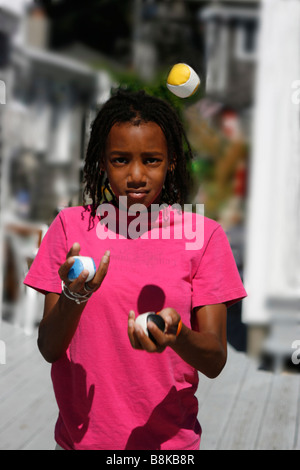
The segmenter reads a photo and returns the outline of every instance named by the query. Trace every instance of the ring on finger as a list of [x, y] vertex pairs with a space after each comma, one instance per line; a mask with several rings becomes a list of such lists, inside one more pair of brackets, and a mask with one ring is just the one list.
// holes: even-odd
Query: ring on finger
[[85, 292], [89, 293], [93, 292], [94, 289], [90, 288], [86, 282], [84, 285], [84, 288]]

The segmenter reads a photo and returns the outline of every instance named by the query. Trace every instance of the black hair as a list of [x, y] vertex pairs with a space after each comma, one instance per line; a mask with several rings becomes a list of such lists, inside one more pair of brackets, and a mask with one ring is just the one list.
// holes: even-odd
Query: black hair
[[86, 155], [84, 169], [84, 181], [85, 185], [84, 194], [92, 198], [91, 217], [95, 217], [97, 207], [104, 200], [105, 175], [103, 169], [104, 165], [106, 141], [113, 124], [127, 122], [137, 125], [142, 123], [153, 122], [160, 126], [166, 138], [168, 150], [169, 166], [162, 195], [162, 202], [169, 204], [177, 203], [183, 205], [189, 189], [189, 174], [187, 168], [187, 163], [192, 157], [191, 149], [182, 124], [174, 109], [165, 101], [159, 98], [148, 95], [144, 91], [132, 92], [120, 90], [105, 103], [98, 113], [91, 127], [91, 133]]

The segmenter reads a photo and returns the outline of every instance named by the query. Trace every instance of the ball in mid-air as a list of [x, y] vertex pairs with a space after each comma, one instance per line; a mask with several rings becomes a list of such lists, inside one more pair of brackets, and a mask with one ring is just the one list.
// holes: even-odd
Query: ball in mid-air
[[200, 83], [200, 79], [196, 72], [188, 65], [184, 63], [178, 63], [173, 66], [168, 76], [167, 81], [167, 86], [170, 91], [177, 96], [181, 98], [186, 98], [193, 95], [199, 87]]

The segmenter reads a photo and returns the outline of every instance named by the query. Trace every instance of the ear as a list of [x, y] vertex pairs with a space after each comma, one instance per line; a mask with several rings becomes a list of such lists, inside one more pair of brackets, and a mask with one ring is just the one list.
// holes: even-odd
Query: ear
[[102, 161], [99, 166], [99, 170], [100, 174], [101, 174], [105, 173], [106, 169], [104, 164]]

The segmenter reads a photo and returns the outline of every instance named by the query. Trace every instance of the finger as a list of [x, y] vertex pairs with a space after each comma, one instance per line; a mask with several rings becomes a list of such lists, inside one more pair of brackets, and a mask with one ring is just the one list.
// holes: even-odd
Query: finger
[[60, 276], [60, 278], [65, 282], [69, 281], [68, 280], [68, 273], [70, 269], [74, 262], [73, 256], [78, 256], [81, 248], [79, 243], [75, 242], [70, 249], [66, 256], [66, 262], [60, 267], [58, 272]]
[[81, 248], [79, 243], [75, 242], [72, 246], [67, 254], [67, 258], [74, 256], [78, 256], [80, 254], [80, 250]]
[[100, 262], [99, 266], [93, 279], [88, 283], [87, 284], [89, 288], [93, 290], [99, 288], [103, 281], [107, 273], [110, 260], [110, 251], [107, 250], [103, 256]]
[[[141, 327], [139, 324], [138, 326], [135, 322], [135, 333], [140, 344], [142, 349], [146, 350], [148, 352], [157, 352], [157, 348], [156, 346], [145, 333]], [[150, 323], [149, 321], [148, 325]]]
[[161, 310], [159, 314], [162, 316], [165, 322], [165, 332], [173, 334], [176, 334], [177, 328], [181, 317], [180, 316], [176, 310], [172, 308], [163, 308], [165, 309]]
[[69, 257], [60, 267], [58, 271], [58, 273], [61, 279], [65, 282], [69, 282], [68, 277], [68, 273], [74, 262], [75, 261], [73, 257]]
[[128, 318], [128, 332], [130, 332], [130, 333], [134, 331], [135, 315], [135, 313], [132, 309], [129, 313]]
[[149, 321], [147, 325], [149, 331], [154, 338], [157, 344], [157, 346], [158, 352], [162, 352], [168, 345], [173, 344], [176, 340], [176, 334], [178, 326], [176, 325], [172, 325], [167, 329], [163, 332], [159, 329], [155, 323], [151, 321]]
[[133, 310], [132, 309], [129, 313], [128, 318], [128, 335], [130, 342], [131, 346], [135, 349], [141, 349], [141, 346], [136, 336], [135, 331], [135, 314]]
[[161, 315], [165, 322], [166, 326], [167, 327], [173, 323], [173, 309], [169, 308], [163, 308], [159, 313], [159, 315]]
[[87, 270], [83, 270], [78, 277], [74, 281], [69, 284], [68, 288], [73, 292], [79, 292], [83, 290], [87, 278], [89, 274], [89, 271]]
[[147, 327], [149, 331], [155, 340], [156, 342], [157, 347], [164, 347], [166, 342], [166, 336], [157, 326], [154, 322], [150, 321], [147, 323]]

